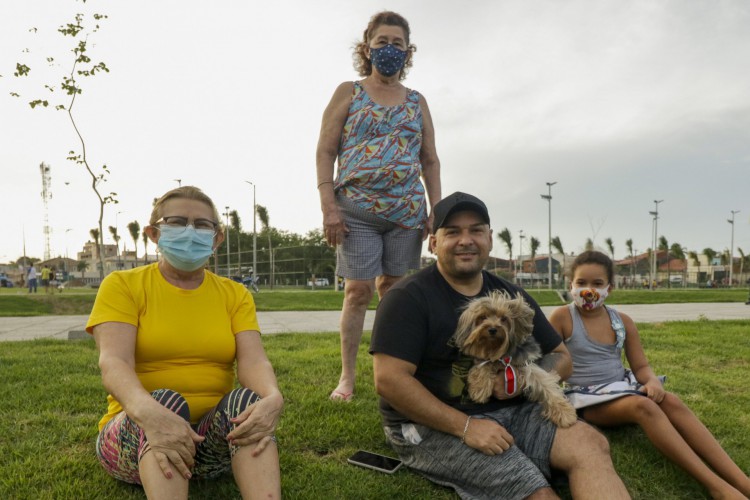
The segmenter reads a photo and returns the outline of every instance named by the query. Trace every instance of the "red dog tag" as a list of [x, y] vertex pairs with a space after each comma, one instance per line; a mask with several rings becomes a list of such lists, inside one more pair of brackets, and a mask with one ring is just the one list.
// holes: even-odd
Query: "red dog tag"
[[505, 366], [505, 391], [507, 395], [513, 395], [516, 391], [516, 376], [515, 369], [510, 364], [512, 357], [508, 356], [501, 359], [501, 363]]

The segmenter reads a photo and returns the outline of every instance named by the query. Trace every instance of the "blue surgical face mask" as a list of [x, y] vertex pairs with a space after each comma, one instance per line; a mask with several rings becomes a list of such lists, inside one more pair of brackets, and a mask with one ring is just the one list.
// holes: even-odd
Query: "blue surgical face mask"
[[213, 252], [214, 230], [196, 229], [191, 225], [180, 227], [163, 224], [159, 226], [160, 236], [157, 245], [167, 262], [177, 269], [184, 271], [195, 271], [204, 265]]
[[406, 60], [407, 52], [396, 48], [393, 44], [389, 44], [382, 47], [370, 49], [371, 62], [381, 75], [389, 77], [394, 75], [402, 69]]

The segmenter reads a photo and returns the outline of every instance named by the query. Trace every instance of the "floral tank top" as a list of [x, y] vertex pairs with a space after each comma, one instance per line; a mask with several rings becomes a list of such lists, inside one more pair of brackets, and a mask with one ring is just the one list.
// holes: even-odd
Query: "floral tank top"
[[342, 195], [372, 214], [406, 228], [422, 229], [426, 220], [425, 191], [420, 179], [421, 173], [420, 155], [422, 140], [422, 117], [418, 91], [408, 90], [405, 102], [395, 106], [382, 106], [372, 101], [360, 82], [354, 82], [354, 92], [340, 142], [338, 156], [338, 169], [335, 185], [336, 194]]

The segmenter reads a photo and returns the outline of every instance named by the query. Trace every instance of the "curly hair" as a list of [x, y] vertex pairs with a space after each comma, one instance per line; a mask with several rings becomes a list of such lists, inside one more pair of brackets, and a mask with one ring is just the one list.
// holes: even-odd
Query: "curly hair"
[[407, 47], [407, 59], [399, 74], [399, 80], [405, 79], [408, 70], [412, 65], [412, 54], [418, 50], [416, 46], [409, 43], [410, 37], [410, 30], [408, 22], [405, 18], [397, 13], [390, 11], [383, 11], [373, 16], [364, 32], [362, 41], [356, 43], [353, 49], [353, 53], [354, 67], [360, 76], [364, 77], [369, 76], [372, 72], [372, 63], [365, 55], [374, 32], [382, 25], [402, 27], [405, 35]]
[[575, 271], [579, 266], [587, 264], [595, 264], [600, 265], [605, 269], [609, 283], [612, 284], [614, 281], [614, 266], [612, 260], [604, 253], [596, 251], [585, 251], [577, 256], [571, 267], [570, 276], [571, 281], [575, 275]]

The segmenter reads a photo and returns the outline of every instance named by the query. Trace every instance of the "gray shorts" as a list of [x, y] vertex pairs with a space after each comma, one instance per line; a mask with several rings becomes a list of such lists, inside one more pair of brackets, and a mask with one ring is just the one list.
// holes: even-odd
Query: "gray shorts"
[[390, 444], [405, 464], [435, 483], [454, 489], [462, 499], [519, 499], [526, 498], [541, 488], [548, 487], [551, 475], [549, 457], [557, 427], [541, 416], [541, 405], [528, 402], [522, 404], [500, 409], [490, 413], [472, 416], [475, 418], [486, 418], [494, 420], [507, 429], [514, 439], [515, 445], [499, 455], [488, 456], [462, 443], [459, 438], [413, 423], [384, 427], [385, 433]]
[[380, 218], [368, 212], [342, 196], [337, 196], [337, 203], [349, 232], [345, 237], [343, 243], [337, 246], [337, 257], [336, 274], [348, 279], [359, 280], [370, 280], [382, 275], [403, 276], [411, 269], [419, 269], [422, 244], [422, 229], [405, 229], [392, 222]]

